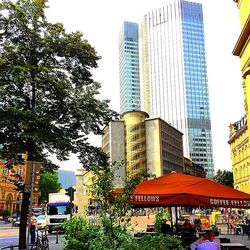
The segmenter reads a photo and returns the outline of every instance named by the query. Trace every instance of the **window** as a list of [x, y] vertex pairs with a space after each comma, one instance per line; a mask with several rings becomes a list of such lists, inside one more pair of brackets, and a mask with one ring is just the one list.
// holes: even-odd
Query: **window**
[[2, 170], [2, 174], [5, 175], [6, 175], [8, 170], [6, 169], [8, 168], [3, 168]]

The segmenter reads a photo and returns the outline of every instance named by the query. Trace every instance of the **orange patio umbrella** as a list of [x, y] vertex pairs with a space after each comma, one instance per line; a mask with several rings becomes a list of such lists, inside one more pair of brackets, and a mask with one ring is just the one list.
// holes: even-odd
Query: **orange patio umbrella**
[[166, 175], [139, 183], [136, 187], [131, 198], [131, 203], [137, 206], [147, 207], [168, 206], [191, 206], [223, 207], [242, 208], [250, 208], [250, 194], [245, 193], [224, 185], [220, 184], [208, 179], [194, 176], [177, 173], [171, 173]]

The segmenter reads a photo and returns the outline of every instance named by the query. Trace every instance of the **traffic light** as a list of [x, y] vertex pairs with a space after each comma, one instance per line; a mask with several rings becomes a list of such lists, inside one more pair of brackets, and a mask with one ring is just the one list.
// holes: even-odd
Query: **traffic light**
[[70, 201], [71, 203], [74, 199], [74, 194], [75, 190], [71, 185], [69, 188], [65, 189], [66, 192], [64, 193], [70, 197]]
[[72, 210], [74, 209], [72, 209], [74, 206], [72, 202], [74, 199], [74, 194], [75, 190], [71, 185], [69, 188], [65, 189], [66, 192], [64, 193], [70, 197], [70, 219], [72, 216], [72, 212], [73, 212]]

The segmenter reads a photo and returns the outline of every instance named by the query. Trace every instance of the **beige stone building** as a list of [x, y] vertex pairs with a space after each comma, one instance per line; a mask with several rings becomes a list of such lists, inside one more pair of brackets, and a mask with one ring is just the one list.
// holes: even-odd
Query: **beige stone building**
[[182, 133], [160, 118], [154, 118], [150, 119], [147, 113], [140, 111], [132, 111], [121, 114], [121, 118], [122, 119], [110, 122], [109, 126], [105, 127], [102, 139], [102, 147], [105, 153], [107, 153], [110, 158], [110, 162], [124, 162], [116, 173], [116, 187], [122, 187], [126, 177], [138, 174], [144, 171], [157, 177], [172, 172], [170, 171], [183, 172], [183, 154]]
[[87, 215], [87, 211], [91, 212], [92, 211], [93, 211], [93, 213], [96, 208], [96, 202], [92, 188], [92, 185], [95, 180], [95, 177], [92, 171], [87, 170], [83, 169], [77, 169], [76, 172], [76, 190], [74, 194], [74, 204], [78, 206], [78, 214], [82, 216]]

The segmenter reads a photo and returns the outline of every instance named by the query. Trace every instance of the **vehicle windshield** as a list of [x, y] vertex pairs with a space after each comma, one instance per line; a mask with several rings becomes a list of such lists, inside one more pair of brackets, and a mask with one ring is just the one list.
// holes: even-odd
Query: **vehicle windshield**
[[70, 214], [70, 208], [68, 203], [66, 204], [49, 204], [47, 207], [47, 214], [50, 215], [61, 215]]
[[41, 215], [37, 217], [37, 220], [45, 220], [46, 216], [45, 218], [45, 215]]
[[39, 213], [41, 214], [43, 212], [43, 208], [32, 208], [32, 212], [36, 214], [40, 214]]

